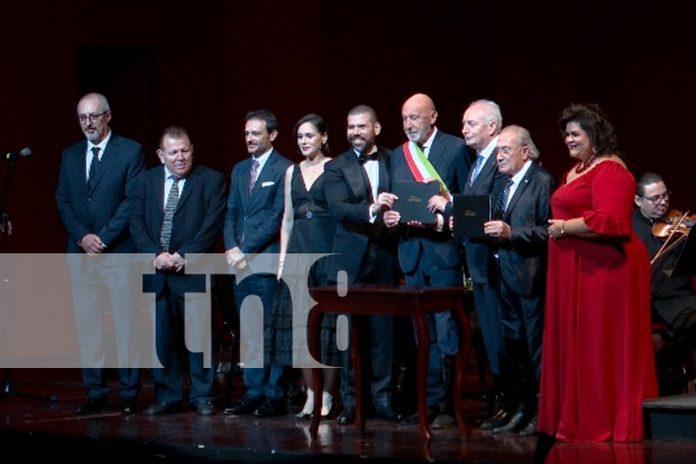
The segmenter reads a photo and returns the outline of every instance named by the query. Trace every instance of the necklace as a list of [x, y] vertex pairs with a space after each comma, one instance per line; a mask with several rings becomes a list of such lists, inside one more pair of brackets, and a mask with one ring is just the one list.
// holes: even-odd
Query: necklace
[[576, 174], [580, 174], [584, 172], [591, 166], [594, 161], [596, 157], [595, 153], [590, 158], [583, 162], [578, 163], [578, 164], [575, 168], [575, 172]]

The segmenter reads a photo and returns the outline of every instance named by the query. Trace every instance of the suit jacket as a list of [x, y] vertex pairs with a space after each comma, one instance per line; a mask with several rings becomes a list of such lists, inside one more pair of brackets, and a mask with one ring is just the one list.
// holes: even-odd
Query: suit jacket
[[[537, 163], [533, 163], [528, 170], [510, 199], [506, 210], [501, 219], [511, 227], [512, 235], [510, 240], [499, 241], [497, 249], [500, 277], [515, 293], [522, 296], [542, 296], [544, 291], [546, 261], [548, 220], [550, 213], [550, 197], [554, 183], [552, 176]], [[493, 193], [494, 204], [498, 204], [504, 185]]]
[[107, 246], [105, 252], [120, 253], [132, 253], [136, 251], [128, 230], [128, 215], [129, 203], [135, 178], [144, 170], [144, 149], [142, 145], [130, 139], [116, 135], [112, 132], [111, 137], [102, 155], [99, 170], [90, 190], [87, 185], [86, 172], [86, 162], [87, 140], [82, 141], [64, 150], [62, 156], [56, 198], [59, 215], [68, 233], [67, 253], [84, 252], [76, 243], [88, 233], [95, 233]]
[[[195, 165], [187, 176], [173, 219], [170, 249], [172, 253], [177, 252], [183, 257], [188, 253], [210, 253], [222, 228], [225, 203], [225, 179], [221, 173], [200, 165]], [[164, 189], [165, 179], [164, 166], [160, 165], [145, 172], [137, 179], [131, 204], [130, 219], [130, 229], [138, 253], [161, 254], [160, 235], [164, 212]], [[186, 290], [191, 291], [190, 282], [193, 276], [186, 276], [183, 271], [176, 273], [158, 271], [154, 277], [150, 275], [147, 291], [161, 292], [166, 283], [169, 288], [180, 296]]]
[[248, 193], [249, 177], [251, 166], [251, 157], [236, 164], [231, 172], [231, 185], [227, 201], [227, 209], [224, 225], [224, 241], [226, 251], [238, 246], [243, 253], [279, 253], [279, 244], [280, 228], [284, 206], [284, 180], [285, 172], [292, 162], [273, 150], [255, 182], [252, 192]]
[[[428, 253], [439, 268], [446, 269], [454, 268], [461, 265], [461, 256], [445, 220], [445, 229], [441, 232], [436, 232], [431, 229], [423, 230], [401, 227], [398, 254], [401, 270], [405, 273], [409, 273], [415, 270], [418, 265], [422, 253]], [[438, 131], [430, 148], [428, 159], [449, 189], [452, 195], [461, 193], [467, 181], [471, 161], [463, 139]], [[407, 164], [402, 145], [395, 149], [392, 158], [392, 182], [407, 181], [415, 180]]]
[[[337, 224], [333, 247], [333, 252], [339, 254], [332, 258], [328, 273], [334, 277], [339, 270], [345, 270], [348, 274], [350, 283], [355, 283], [357, 278], [370, 241], [394, 254], [394, 241], [386, 229], [379, 215], [374, 222], [370, 224], [369, 207], [373, 201], [371, 189], [366, 180], [366, 174], [352, 148], [325, 164], [325, 196], [332, 214], [337, 219]], [[379, 178], [378, 193], [388, 191], [390, 184], [389, 162], [392, 152], [379, 146]], [[379, 263], [382, 265], [392, 267], [394, 263]]]
[[[489, 283], [489, 279], [495, 271], [495, 265], [492, 261], [491, 245], [494, 243], [489, 239], [466, 240], [464, 244], [467, 268], [470, 276], [474, 283], [479, 284], [485, 284]], [[508, 176], [504, 175], [498, 171], [496, 159], [496, 150], [489, 157], [474, 182], [470, 183], [468, 177], [463, 192], [466, 195], [488, 195], [499, 189], [503, 188]], [[496, 204], [493, 200], [490, 204], [494, 205]]]

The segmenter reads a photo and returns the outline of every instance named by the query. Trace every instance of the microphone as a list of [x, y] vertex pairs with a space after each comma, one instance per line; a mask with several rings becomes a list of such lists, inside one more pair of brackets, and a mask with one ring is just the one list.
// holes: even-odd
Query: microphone
[[31, 155], [33, 151], [28, 147], [24, 147], [26, 148], [23, 148], [17, 152], [10, 152], [6, 153], [5, 158], [7, 160], [13, 160], [17, 158], [19, 156], [23, 157], [27, 157]]

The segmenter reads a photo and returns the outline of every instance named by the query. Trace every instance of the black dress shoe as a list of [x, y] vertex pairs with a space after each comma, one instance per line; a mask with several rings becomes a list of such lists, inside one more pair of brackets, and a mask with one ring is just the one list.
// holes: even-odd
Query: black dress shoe
[[396, 422], [400, 422], [402, 418], [401, 415], [395, 412], [390, 405], [381, 405], [375, 407], [374, 414], [375, 418], [376, 418], [388, 421]]
[[214, 415], [215, 409], [211, 401], [203, 400], [205, 401], [200, 401], [196, 403], [195, 409], [197, 414], [203, 416], [209, 416]]
[[223, 414], [228, 415], [232, 415], [237, 416], [242, 415], [246, 415], [254, 413], [259, 406], [264, 402], [262, 397], [258, 397], [256, 398], [244, 395], [237, 405], [235, 405], [224, 409]]
[[536, 434], [537, 420], [537, 415], [534, 415], [527, 425], [521, 430], [519, 431], [519, 435], [524, 436], [528, 436]]
[[177, 407], [177, 403], [156, 402], [144, 410], [143, 413], [148, 416], [152, 416], [166, 414], [175, 411]]
[[[427, 408], [427, 419], [429, 424], [432, 424], [440, 412], [440, 409], [438, 405], [428, 405]], [[403, 422], [408, 425], [416, 425], [420, 424], [420, 418], [418, 413], [409, 416], [404, 419]]]
[[136, 399], [132, 398], [121, 399], [120, 410], [123, 415], [131, 415], [135, 413], [136, 411]]
[[483, 421], [480, 425], [480, 429], [485, 430], [491, 430], [506, 424], [511, 418], [513, 413], [510, 412], [505, 409], [500, 409], [489, 418]]
[[347, 425], [355, 423], [355, 418], [356, 414], [355, 407], [344, 407], [343, 410], [336, 420], [339, 425]]
[[74, 415], [85, 415], [101, 413], [107, 406], [107, 402], [106, 398], [87, 398], [85, 402], [74, 410]]
[[516, 433], [523, 429], [528, 423], [532, 419], [532, 414], [523, 408], [519, 408], [510, 419], [507, 423], [498, 427], [492, 429], [492, 433], [499, 433], [512, 432]]
[[272, 400], [268, 399], [260, 405], [253, 413], [255, 417], [274, 417], [281, 416], [287, 414], [287, 412], [285, 400]]

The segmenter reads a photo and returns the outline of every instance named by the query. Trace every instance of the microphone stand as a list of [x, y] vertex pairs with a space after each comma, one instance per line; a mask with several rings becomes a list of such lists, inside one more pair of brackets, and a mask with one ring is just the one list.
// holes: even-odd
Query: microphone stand
[[[10, 219], [5, 207], [6, 207], [11, 183], [14, 173], [16, 159], [14, 155], [7, 158], [8, 162], [7, 173], [0, 206], [0, 229], [3, 235], [2, 256], [2, 297], [3, 319], [2, 323], [3, 327], [4, 352], [9, 353], [11, 346], [10, 342], [9, 313], [9, 300], [8, 296], [9, 284], [8, 256], [9, 250], [9, 236], [11, 232], [11, 224]], [[4, 373], [4, 383], [2, 394], [3, 399], [13, 396], [41, 399], [47, 400], [52, 403], [57, 401], [57, 395], [50, 395], [46, 396], [23, 393], [18, 393], [15, 389], [12, 382], [12, 369], [5, 366]]]

